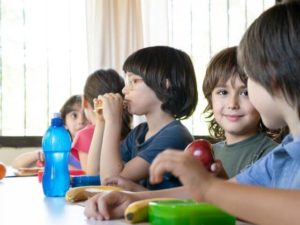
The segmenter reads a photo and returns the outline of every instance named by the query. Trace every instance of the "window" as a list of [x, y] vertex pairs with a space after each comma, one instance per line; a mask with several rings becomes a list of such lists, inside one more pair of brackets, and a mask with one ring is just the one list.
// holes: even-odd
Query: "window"
[[85, 76], [87, 73], [85, 29], [85, 0], [79, 0], [73, 1], [69, 0], [1, 0], [1, 15], [0, 48], [1, 52], [0, 83], [0, 135], [5, 136], [27, 136], [42, 135], [49, 123], [49, 119], [54, 112], [58, 111], [68, 97], [74, 93], [82, 93], [82, 85], [85, 80]]
[[[1, 6], [0, 22], [1, 26], [0, 37], [0, 136], [41, 136], [47, 127], [52, 113], [59, 110], [63, 103], [70, 95], [82, 93], [83, 85], [88, 74], [85, 0], [0, 0]], [[237, 45], [246, 28], [262, 11], [275, 4], [273, 0], [142, 0], [142, 11], [143, 19], [144, 40], [145, 46], [160, 44], [168, 45], [184, 50], [191, 56], [195, 66], [197, 77], [199, 97], [199, 104], [193, 117], [183, 122], [194, 135], [207, 135], [207, 128], [201, 114], [206, 104], [202, 94], [202, 81], [208, 61], [215, 53], [228, 46]]]

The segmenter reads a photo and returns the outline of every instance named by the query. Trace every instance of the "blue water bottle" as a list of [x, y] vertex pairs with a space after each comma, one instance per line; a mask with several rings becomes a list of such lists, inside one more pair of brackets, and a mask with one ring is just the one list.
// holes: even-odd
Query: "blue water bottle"
[[69, 132], [65, 129], [62, 118], [61, 118], [59, 113], [55, 113], [53, 118], [51, 120], [51, 124], [43, 137], [42, 142], [42, 147], [44, 154], [45, 160], [45, 164], [43, 177], [42, 181], [43, 189], [45, 196], [50, 197], [63, 197], [69, 188], [70, 184], [70, 176], [68, 166], [68, 160], [70, 151], [71, 143], [71, 138]]

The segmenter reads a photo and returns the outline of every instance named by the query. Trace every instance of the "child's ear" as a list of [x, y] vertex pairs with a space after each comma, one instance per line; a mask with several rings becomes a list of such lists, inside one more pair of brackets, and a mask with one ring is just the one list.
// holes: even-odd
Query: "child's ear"
[[82, 97], [82, 107], [84, 108], [88, 108], [88, 104], [89, 104], [87, 99], [84, 97]]

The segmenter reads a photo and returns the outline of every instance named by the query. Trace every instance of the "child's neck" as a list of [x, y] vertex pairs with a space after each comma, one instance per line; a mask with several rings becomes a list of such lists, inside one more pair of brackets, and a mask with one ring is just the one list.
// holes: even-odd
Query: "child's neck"
[[252, 131], [254, 132], [250, 132], [245, 134], [237, 134], [225, 133], [226, 141], [227, 144], [234, 144], [245, 140], [258, 134], [258, 131]]
[[148, 127], [148, 131], [145, 137], [145, 141], [154, 135], [165, 126], [171, 122], [175, 120], [174, 117], [169, 114], [165, 113], [159, 113], [161, 114], [153, 115], [152, 116], [146, 115], [146, 116]]

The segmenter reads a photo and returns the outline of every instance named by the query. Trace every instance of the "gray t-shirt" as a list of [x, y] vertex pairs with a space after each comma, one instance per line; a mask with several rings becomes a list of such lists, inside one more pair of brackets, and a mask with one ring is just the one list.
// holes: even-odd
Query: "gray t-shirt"
[[264, 133], [260, 133], [258, 134], [238, 143], [227, 145], [225, 140], [217, 143], [213, 145], [214, 155], [215, 153], [215, 159], [218, 159], [222, 161], [223, 166], [227, 173], [230, 178], [235, 176], [242, 171], [250, 166], [259, 159], [264, 156], [279, 144], [270, 138]]

